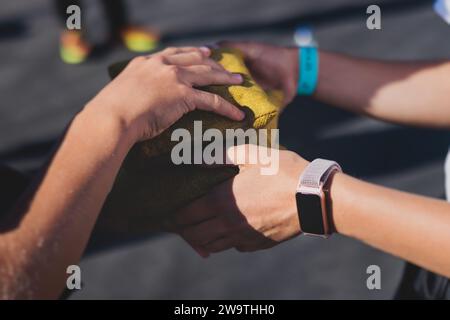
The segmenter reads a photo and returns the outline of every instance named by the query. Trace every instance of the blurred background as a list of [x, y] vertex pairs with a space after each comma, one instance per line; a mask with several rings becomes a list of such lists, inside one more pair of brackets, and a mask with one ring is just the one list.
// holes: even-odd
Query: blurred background
[[[398, 285], [404, 262], [351, 239], [334, 235], [329, 241], [299, 237], [267, 251], [244, 254], [230, 250], [203, 260], [176, 236], [163, 234], [88, 254], [81, 262], [83, 289], [71, 295], [71, 299], [113, 298], [162, 299], [389, 299]], [[223, 39], [250, 39], [285, 45], [294, 45], [294, 30], [300, 26], [309, 26], [321, 48], [366, 57], [407, 60], [434, 58], [450, 58], [450, 27], [436, 15], [429, 0], [376, 0], [382, 11], [382, 30], [371, 31], [366, 28], [366, 7], [374, 1], [364, 0], [226, 0], [127, 0], [130, 18], [137, 23], [158, 29], [162, 36], [161, 45], [203, 45]], [[0, 15], [0, 162], [28, 173], [36, 171], [46, 158], [51, 147], [75, 114], [108, 82], [107, 66], [115, 61], [132, 57], [131, 53], [120, 47], [101, 51], [85, 63], [77, 65], [65, 65], [59, 57], [58, 44], [61, 27], [50, 0], [2, 0]], [[384, 124], [345, 113], [306, 98], [297, 98], [284, 113], [280, 122], [281, 143], [310, 160], [316, 157], [330, 158], [339, 161], [346, 172], [361, 178], [384, 185], [421, 194], [442, 198], [444, 194], [443, 161], [448, 148], [449, 134], [444, 132], [408, 128]], [[102, 39], [106, 27], [100, 18], [103, 12], [98, 1], [83, 1], [90, 39]], [[366, 286], [366, 268], [372, 264], [380, 265], [382, 274], [382, 290], [369, 291]]]

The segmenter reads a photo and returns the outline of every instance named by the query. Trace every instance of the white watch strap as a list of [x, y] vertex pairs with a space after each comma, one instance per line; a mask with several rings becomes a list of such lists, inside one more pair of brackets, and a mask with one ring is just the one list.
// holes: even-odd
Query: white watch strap
[[335, 171], [343, 171], [337, 162], [318, 158], [311, 162], [306, 168], [300, 177], [299, 182], [297, 189], [297, 193], [308, 189], [314, 191], [319, 192], [321, 186], [328, 178], [331, 173]]

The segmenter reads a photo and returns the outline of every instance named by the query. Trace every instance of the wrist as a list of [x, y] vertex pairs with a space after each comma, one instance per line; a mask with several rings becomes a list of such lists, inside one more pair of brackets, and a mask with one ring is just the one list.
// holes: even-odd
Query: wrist
[[296, 199], [297, 187], [298, 183], [298, 179], [302, 174], [310, 162], [304, 159], [300, 156], [294, 153], [293, 154], [294, 158], [295, 158], [292, 166], [289, 171], [289, 175], [290, 183], [285, 184], [289, 186], [289, 197], [290, 201], [286, 201], [286, 204], [290, 207], [286, 208], [291, 212], [293, 218], [289, 226], [291, 228], [293, 236], [300, 235], [302, 233], [298, 211]]
[[354, 220], [349, 216], [353, 210], [351, 208], [361, 201], [351, 190], [355, 190], [352, 186], [352, 181], [354, 179], [341, 172], [336, 172], [333, 176], [330, 185], [329, 193], [330, 201], [330, 216], [331, 222], [336, 233], [342, 234], [348, 236], [352, 236], [352, 225], [351, 221]]
[[337, 230], [334, 225], [332, 214], [332, 200], [330, 196], [330, 188], [333, 178], [336, 173], [342, 172], [340, 165], [334, 161], [318, 158], [308, 164], [308, 165], [302, 172], [298, 179], [295, 198], [302, 232], [306, 234], [326, 238], [333, 234]]
[[296, 70], [297, 72], [296, 92], [298, 95], [309, 96], [313, 96], [317, 89], [319, 77], [319, 71], [320, 53], [318, 48], [305, 46], [306, 47], [299, 47], [297, 53], [297, 58], [298, 62]]
[[285, 74], [288, 75], [283, 79], [284, 83], [283, 85], [285, 89], [284, 90], [287, 96], [286, 98], [290, 101], [296, 96], [297, 92], [297, 86], [299, 78], [299, 61], [298, 54], [299, 48], [292, 48], [284, 48], [284, 53], [286, 64], [287, 69]]
[[122, 150], [127, 153], [135, 143], [138, 140], [137, 135], [130, 121], [113, 112], [109, 112], [89, 102], [85, 107], [75, 118], [71, 126], [73, 126], [81, 132], [88, 135], [88, 139], [92, 139], [99, 138], [102, 144], [107, 144], [115, 149]]

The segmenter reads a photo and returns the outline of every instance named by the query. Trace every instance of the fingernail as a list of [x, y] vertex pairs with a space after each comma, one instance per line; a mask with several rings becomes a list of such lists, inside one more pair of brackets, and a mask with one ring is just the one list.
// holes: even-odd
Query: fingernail
[[211, 51], [208, 47], [204, 46], [200, 47], [199, 50], [203, 53], [208, 56], [210, 55]]
[[233, 74], [232, 76], [233, 80], [238, 81], [239, 83], [243, 82], [243, 78], [241, 74]]

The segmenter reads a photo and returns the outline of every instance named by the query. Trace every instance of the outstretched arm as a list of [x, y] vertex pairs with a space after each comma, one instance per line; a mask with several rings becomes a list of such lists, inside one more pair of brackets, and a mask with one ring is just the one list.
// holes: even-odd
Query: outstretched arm
[[41, 178], [22, 198], [7, 221], [0, 221], [0, 298], [57, 298], [64, 287], [67, 266], [78, 262], [83, 252], [103, 203], [111, 187], [122, 162], [132, 145], [138, 141], [152, 138], [167, 128], [187, 112], [197, 109], [213, 111], [236, 120], [242, 120], [243, 114], [239, 109], [218, 96], [198, 90], [193, 87], [214, 84], [238, 84], [243, 80], [227, 72], [208, 57], [210, 50], [194, 48], [169, 48], [159, 53], [148, 57], [137, 57], [120, 75], [97, 95], [71, 123], [59, 147]]
[[[235, 247], [240, 251], [254, 251], [271, 247], [300, 234], [301, 229], [295, 197], [298, 178], [309, 163], [291, 151], [280, 151], [279, 172], [274, 175], [260, 175], [261, 164], [240, 165], [240, 172], [235, 178], [224, 183], [179, 212], [174, 221], [175, 228], [192, 246], [205, 255]], [[347, 236], [355, 238], [384, 251], [446, 276], [450, 276], [450, 203], [377, 186], [351, 177], [342, 173], [338, 173], [333, 176], [330, 194], [332, 205], [332, 217], [337, 232]], [[249, 146], [250, 150], [257, 147]], [[255, 186], [265, 186], [256, 189]], [[240, 145], [237, 149], [245, 147]]]
[[337, 232], [355, 238], [379, 249], [402, 258], [413, 263], [440, 274], [450, 277], [450, 204], [445, 201], [411, 194], [379, 186], [356, 179], [344, 174], [336, 174], [331, 185], [332, 213]]
[[[427, 62], [391, 62], [357, 58], [346, 55], [320, 51], [319, 56], [320, 63], [318, 85], [313, 97], [319, 100], [354, 113], [362, 114], [382, 120], [401, 124], [441, 128], [450, 128], [450, 105], [449, 101], [450, 83], [450, 61], [446, 60]], [[282, 89], [286, 96], [286, 103], [290, 103], [296, 94], [296, 86], [298, 78], [298, 48], [279, 47], [253, 42], [225, 42], [220, 45], [234, 47], [242, 50], [246, 57], [246, 61], [255, 77], [264, 87], [274, 89]]]
[[22, 196], [17, 205], [9, 215], [10, 219], [1, 223], [3, 227], [0, 236], [0, 295], [1, 299], [57, 298], [64, 286], [67, 266], [78, 263], [104, 201], [111, 187], [118, 170], [133, 141], [131, 136], [120, 122], [96, 114], [88, 107], [76, 117], [68, 129], [64, 138], [48, 167], [38, 182]]
[[450, 61], [418, 62], [389, 62], [355, 58], [343, 55], [325, 52], [320, 52], [320, 65], [318, 86], [314, 97], [331, 105], [337, 106], [348, 111], [365, 115], [382, 120], [405, 125], [409, 125], [450, 129], [450, 104], [449, 100], [450, 88]]
[[[251, 251], [270, 247], [301, 233], [295, 201], [295, 190], [298, 178], [308, 162], [291, 152], [280, 151], [280, 171], [275, 176], [262, 176], [257, 165], [241, 166], [239, 175], [218, 187], [209, 194], [181, 211], [174, 222], [174, 228], [195, 248], [204, 256], [234, 247], [241, 251]], [[349, 111], [396, 123], [442, 128], [450, 128], [450, 108], [447, 95], [450, 91], [450, 61], [406, 63], [394, 63], [354, 58], [338, 54], [320, 52], [320, 67], [318, 86], [313, 97]], [[334, 223], [338, 232], [357, 239], [441, 274], [450, 277], [450, 205], [444, 201], [414, 195], [370, 184], [343, 174], [336, 174], [331, 189]], [[242, 49], [252, 73], [262, 86], [269, 89], [283, 89], [287, 104], [295, 97], [298, 78], [298, 50], [248, 42], [226, 42], [221, 45]], [[266, 186], [257, 192], [253, 191], [255, 186]]]

